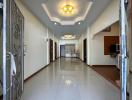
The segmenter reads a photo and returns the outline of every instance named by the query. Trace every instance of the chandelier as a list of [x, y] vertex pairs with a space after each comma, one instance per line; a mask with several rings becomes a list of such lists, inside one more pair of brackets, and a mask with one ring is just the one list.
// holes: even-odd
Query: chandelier
[[70, 17], [74, 15], [78, 12], [77, 3], [76, 1], [72, 0], [63, 0], [59, 3], [58, 8], [58, 10], [61, 15], [66, 17]]
[[72, 5], [68, 4], [67, 4], [63, 6], [62, 9], [65, 14], [72, 14], [74, 10], [74, 7]]

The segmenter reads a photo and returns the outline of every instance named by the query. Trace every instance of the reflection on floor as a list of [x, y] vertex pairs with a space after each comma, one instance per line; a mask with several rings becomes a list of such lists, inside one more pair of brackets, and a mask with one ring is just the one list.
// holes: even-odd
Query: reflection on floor
[[25, 84], [25, 88], [24, 93], [21, 100], [120, 100], [120, 90], [117, 88], [112, 84], [106, 80], [101, 76], [94, 71], [89, 67], [77, 59], [65, 58], [61, 58], [63, 59], [59, 59], [55, 62], [51, 64], [46, 68], [40, 72], [28, 81]]
[[111, 83], [119, 88], [120, 88], [118, 84], [117, 86], [117, 80], [120, 80], [120, 71], [114, 66], [106, 66], [108, 65], [104, 66], [100, 65], [101, 66], [92, 66], [91, 68], [95, 70], [95, 71], [101, 75], [106, 79], [111, 82]]

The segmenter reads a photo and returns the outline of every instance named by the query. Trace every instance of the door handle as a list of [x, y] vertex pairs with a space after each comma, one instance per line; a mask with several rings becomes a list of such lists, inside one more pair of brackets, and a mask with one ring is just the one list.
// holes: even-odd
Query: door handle
[[10, 52], [9, 52], [11, 59], [11, 74], [12, 76], [16, 75], [16, 65], [14, 55]]

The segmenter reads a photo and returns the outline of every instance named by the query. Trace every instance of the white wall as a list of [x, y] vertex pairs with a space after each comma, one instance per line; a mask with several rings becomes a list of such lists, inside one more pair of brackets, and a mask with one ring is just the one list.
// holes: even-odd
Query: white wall
[[[57, 58], [59, 55], [59, 49], [58, 48], [59, 42], [58, 38], [56, 38], [52, 31], [51, 32], [48, 28], [48, 39], [52, 39], [53, 41], [53, 60], [55, 60], [55, 41], [57, 44]], [[50, 62], [49, 49], [49, 40], [48, 42], [48, 47], [47, 45], [48, 55], [47, 53], [48, 57], [47, 55], [48, 59], [48, 65]]]
[[79, 45], [78, 43], [79, 47], [79, 56], [81, 60], [83, 60], [83, 56], [82, 58], [83, 54], [83, 43], [82, 39], [83, 41], [82, 37], [82, 35], [79, 40]]
[[115, 58], [111, 58], [110, 55], [104, 55], [104, 36], [119, 36], [119, 24], [117, 23], [113, 25], [112, 24], [111, 31], [112, 32], [99, 32], [91, 41], [92, 45], [91, 46], [91, 52], [92, 50], [91, 55], [92, 55], [91, 58], [91, 65], [115, 65], [116, 63], [116, 62]]
[[[57, 44], [57, 57], [59, 57], [59, 39], [55, 37], [54, 40]], [[54, 58], [55, 58], [55, 57], [54, 56]]]
[[28, 78], [30, 76], [45, 66], [49, 63], [48, 58], [49, 54], [48, 56], [49, 51], [48, 48], [49, 47], [48, 43], [47, 38], [50, 38], [55, 39], [52, 37], [54, 37], [52, 33], [50, 33], [50, 30], [45, 26], [30, 12], [20, 1], [21, 0], [15, 0], [22, 13], [24, 16], [24, 40], [25, 50], [25, 54], [26, 54], [24, 58], [24, 79]]
[[97, 19], [90, 28], [90, 33], [92, 36], [93, 38], [93, 35], [97, 34], [99, 32], [107, 27], [111, 25], [117, 21], [119, 20], [119, 1], [121, 0], [111, 0], [111, 3], [110, 4], [103, 12]]
[[[83, 43], [84, 39], [87, 39], [87, 33], [86, 31], [84, 34], [82, 34], [79, 40], [79, 48], [80, 58], [83, 62], [84, 59], [83, 50]], [[87, 49], [88, 51], [88, 46]], [[87, 41], [88, 41], [89, 40], [87, 40]]]
[[81, 36], [79, 40], [79, 48], [80, 58], [83, 62], [84, 58], [83, 51], [83, 43], [84, 39], [87, 39], [87, 64], [90, 65], [90, 61], [91, 57], [90, 59], [91, 55], [91, 50], [90, 52], [91, 48], [91, 36], [89, 28], [87, 28], [86, 32], [83, 34]]
[[[87, 64], [89, 65], [93, 65], [97, 64], [102, 65], [100, 64], [105, 65], [111, 65], [115, 64], [115, 59], [108, 58], [110, 57], [108, 56], [104, 56], [103, 46], [104, 42], [103, 44], [103, 37], [107, 34], [103, 33], [100, 33], [100, 31], [101, 31], [107, 27], [113, 24], [119, 20], [119, 0], [112, 0], [110, 4], [108, 6], [102, 13], [95, 21], [92, 25], [88, 27], [87, 32], [80, 37], [79, 42], [79, 46], [81, 46], [80, 50], [79, 48], [80, 53], [80, 57], [83, 61], [83, 39], [86, 38], [87, 38]], [[119, 32], [116, 33], [116, 31], [113, 33], [108, 35], [117, 35]]]

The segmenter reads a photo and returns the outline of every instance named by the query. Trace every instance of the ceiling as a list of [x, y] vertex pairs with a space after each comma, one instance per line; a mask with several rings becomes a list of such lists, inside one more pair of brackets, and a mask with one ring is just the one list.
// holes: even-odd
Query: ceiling
[[[94, 3], [89, 0], [80, 0], [82, 1], [78, 0], [55, 0], [57, 1], [53, 3], [53, 0], [49, 0], [48, 2], [42, 4], [44, 10], [48, 16], [50, 20], [54, 22], [58, 22], [61, 25], [73, 25], [80, 21], [84, 21], [87, 15], [90, 10], [90, 9], [92, 5]], [[72, 12], [71, 14], [70, 12], [68, 13], [64, 12], [64, 8], [63, 8], [66, 4], [67, 6], [67, 4], [72, 6], [73, 7]]]
[[[76, 35], [78, 37], [85, 32], [88, 26], [90, 26], [109, 4], [111, 0], [68, 0], [73, 2], [75, 1], [76, 5], [77, 13], [72, 16], [68, 17], [67, 16], [63, 16], [59, 13], [58, 9], [59, 11], [58, 5], [62, 2], [67, 1], [65, 0], [21, 0], [34, 15], [45, 25], [47, 25], [54, 33], [58, 38], [61, 38], [63, 35], [68, 34]], [[55, 22], [57, 23], [55, 26]], [[80, 24], [77, 23], [80, 22]], [[90, 5], [91, 2], [91, 7]], [[45, 8], [46, 6], [46, 10]]]

